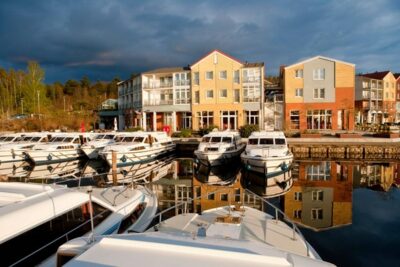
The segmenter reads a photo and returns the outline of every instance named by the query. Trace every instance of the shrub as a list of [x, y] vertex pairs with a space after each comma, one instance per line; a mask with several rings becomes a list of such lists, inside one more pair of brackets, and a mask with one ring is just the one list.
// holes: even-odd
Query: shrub
[[246, 138], [248, 138], [251, 134], [251, 133], [255, 131], [259, 131], [259, 127], [258, 125], [250, 124], [246, 124], [248, 125], [241, 126], [239, 130], [241, 137]]
[[174, 132], [172, 135], [172, 137], [184, 138], [191, 137], [192, 135], [192, 130], [190, 129], [183, 129], [179, 132]]
[[139, 126], [138, 127], [128, 128], [124, 131], [129, 132], [143, 131], [143, 128]]
[[212, 131], [212, 130], [216, 128], [218, 129], [218, 126], [213, 125], [209, 125], [211, 126], [205, 127], [200, 129], [199, 132], [200, 136], [203, 136], [207, 134]]

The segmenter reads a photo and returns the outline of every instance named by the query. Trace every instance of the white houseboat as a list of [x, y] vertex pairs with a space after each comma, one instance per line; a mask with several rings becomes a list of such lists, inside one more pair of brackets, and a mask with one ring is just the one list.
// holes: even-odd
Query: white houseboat
[[86, 154], [89, 159], [95, 159], [99, 157], [99, 153], [108, 145], [114, 144], [116, 139], [117, 135], [116, 133], [100, 133], [102, 134], [97, 134], [92, 140], [82, 145], [81, 148], [85, 154]]
[[[237, 205], [232, 205], [203, 211], [201, 215], [194, 213], [184, 213], [163, 221], [146, 232], [139, 234], [101, 237], [90, 249], [73, 250], [73, 240], [70, 246], [65, 245], [58, 249], [58, 259], [60, 264], [70, 259], [66, 266], [131, 266], [133, 262], [141, 266], [166, 266], [170, 267], [179, 266], [264, 266], [284, 266], [290, 267], [297, 266], [312, 267], [335, 266], [330, 263], [323, 261], [312, 247], [304, 238], [298, 229], [293, 223], [293, 228], [281, 220], [254, 208]], [[79, 255], [70, 261], [73, 254]]]
[[20, 133], [15, 133], [13, 134], [5, 134], [0, 136], [0, 145], [7, 144], [14, 142], [17, 142], [20, 136], [21, 138], [22, 134]]
[[286, 139], [283, 132], [279, 131], [261, 131], [259, 132], [253, 132], [248, 139], [246, 150], [241, 155], [241, 159], [247, 169], [265, 174], [268, 177], [272, 177], [288, 171], [293, 161], [293, 153], [289, 150]]
[[[157, 200], [153, 193], [142, 187], [133, 188], [125, 187], [96, 188], [84, 187], [73, 189], [58, 185], [49, 185], [18, 183], [0, 183], [0, 233], [0, 240], [1, 262], [3, 266], [16, 265], [32, 266], [41, 263], [48, 266], [55, 266], [56, 259], [54, 254], [59, 246], [70, 239], [85, 235], [103, 235], [131, 231], [144, 231], [157, 210]], [[91, 225], [93, 221], [93, 233]]]
[[106, 159], [110, 166], [112, 166], [112, 158], [113, 152], [115, 152], [116, 158], [116, 163], [118, 167], [127, 166], [145, 162], [149, 162], [160, 156], [167, 154], [167, 153], [175, 151], [175, 145], [170, 137], [164, 132], [141, 132], [141, 131], [128, 134], [121, 137], [121, 140], [112, 145], [106, 146], [101, 154]]
[[78, 159], [84, 156], [84, 154], [81, 148], [81, 145], [89, 141], [90, 141], [90, 134], [84, 133], [58, 133], [53, 135], [51, 139], [46, 143], [33, 146], [31, 150], [24, 152], [26, 158], [32, 161], [35, 165], [42, 164], [49, 164], [59, 162], [69, 161]]
[[241, 139], [239, 132], [225, 131], [213, 131], [203, 137], [197, 149], [194, 153], [198, 160], [202, 163], [212, 166], [220, 165], [225, 163], [229, 160], [239, 156], [245, 148], [245, 143]]

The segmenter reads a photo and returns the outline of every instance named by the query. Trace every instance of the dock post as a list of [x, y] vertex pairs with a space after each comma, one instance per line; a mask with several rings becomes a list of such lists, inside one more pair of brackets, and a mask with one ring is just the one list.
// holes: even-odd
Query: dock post
[[116, 151], [112, 151], [112, 174], [113, 184], [115, 187], [118, 183], [117, 182], [117, 158]]

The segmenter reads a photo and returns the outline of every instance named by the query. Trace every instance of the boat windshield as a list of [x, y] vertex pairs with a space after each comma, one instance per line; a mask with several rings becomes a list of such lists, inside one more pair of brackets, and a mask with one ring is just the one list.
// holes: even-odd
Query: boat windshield
[[271, 138], [260, 138], [260, 144], [265, 145], [273, 145], [274, 143], [273, 139]]
[[74, 138], [72, 137], [68, 137], [64, 139], [63, 142], [66, 143], [72, 142]]
[[105, 134], [104, 139], [111, 140], [115, 138], [115, 136], [113, 135], [106, 135]]
[[221, 142], [222, 137], [211, 137], [211, 143], [217, 143]]
[[63, 142], [64, 138], [65, 137], [54, 137], [50, 139], [50, 142]]
[[258, 143], [258, 139], [252, 138], [248, 140], [248, 144], [251, 145], [257, 145]]
[[145, 137], [135, 137], [134, 140], [134, 142], [141, 143], [143, 142], [144, 138]]
[[275, 138], [275, 144], [278, 145], [285, 145], [286, 144], [285, 139], [281, 138], [277, 138], [276, 140]]
[[222, 142], [227, 143], [232, 143], [232, 138], [230, 137], [223, 137], [222, 140]]
[[26, 137], [21, 137], [17, 138], [16, 142], [17, 141], [22, 142], [27, 142], [31, 140], [33, 138], [30, 136], [24, 136]]
[[208, 143], [209, 142], [211, 138], [209, 137], [203, 137], [202, 142], [207, 142]]
[[100, 140], [104, 138], [104, 135], [97, 135], [95, 138], [95, 140]]
[[135, 137], [127, 136], [128, 137], [124, 137], [120, 142], [133, 142], [133, 141]]

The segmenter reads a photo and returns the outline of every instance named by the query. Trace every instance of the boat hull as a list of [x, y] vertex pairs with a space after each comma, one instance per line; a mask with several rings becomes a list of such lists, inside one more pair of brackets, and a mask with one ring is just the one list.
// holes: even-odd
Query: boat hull
[[196, 150], [194, 153], [199, 162], [210, 166], [216, 166], [223, 165], [228, 161], [232, 160], [239, 156], [243, 151], [245, 149], [245, 145], [244, 144], [237, 146], [237, 149], [230, 151], [221, 153], [216, 151], [208, 152]]
[[293, 153], [286, 156], [276, 157], [256, 157], [248, 155], [242, 153], [241, 159], [246, 169], [257, 172], [265, 174], [267, 176], [272, 176], [281, 174], [287, 171], [290, 167], [293, 161]]
[[77, 160], [80, 158], [85, 156], [85, 155], [81, 149], [67, 149], [63, 150], [56, 150], [52, 151], [40, 150], [33, 150], [25, 152], [25, 154], [33, 163], [37, 165], [48, 164], [63, 162]]

